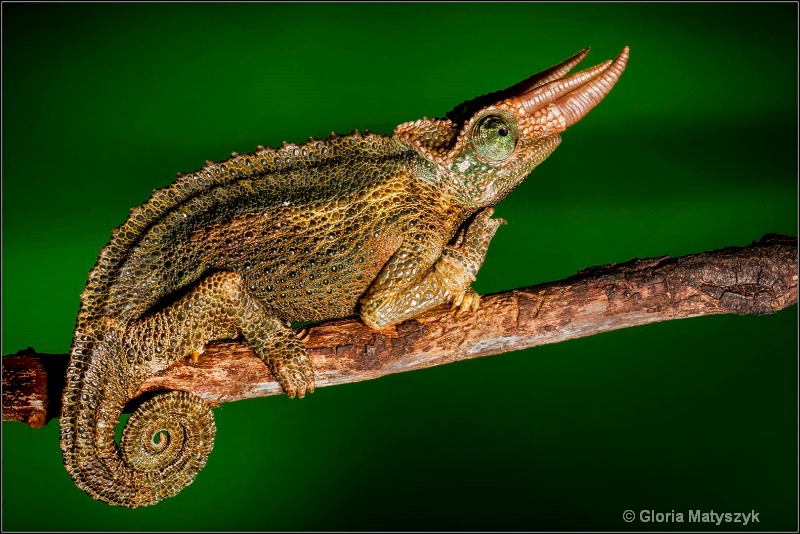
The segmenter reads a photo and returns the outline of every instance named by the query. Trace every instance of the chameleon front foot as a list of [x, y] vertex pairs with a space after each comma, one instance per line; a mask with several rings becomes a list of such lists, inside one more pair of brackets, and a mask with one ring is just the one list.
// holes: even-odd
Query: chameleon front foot
[[480, 295], [475, 292], [470, 286], [465, 291], [454, 298], [451, 308], [451, 311], [455, 309], [458, 316], [462, 313], [470, 311], [475, 312], [479, 308], [480, 302]]
[[435, 265], [435, 269], [447, 291], [447, 295], [452, 299], [452, 309], [458, 309], [457, 314], [469, 311], [476, 311], [480, 304], [480, 296], [470, 286], [483, 263], [490, 242], [500, 225], [507, 223], [501, 218], [493, 219], [494, 208], [488, 207], [477, 213], [466, 229], [461, 232], [453, 245], [445, 248], [439, 261]]
[[[478, 309], [480, 297], [470, 286], [483, 262], [490, 242], [500, 225], [505, 224], [503, 219], [492, 219], [493, 208], [487, 208], [480, 211], [458, 234], [451, 244], [440, 249], [420, 247], [416, 241], [405, 243], [391, 258], [362, 299], [360, 313], [363, 321], [372, 328], [378, 330], [401, 322], [441, 304], [451, 303], [461, 312]], [[421, 276], [407, 276], [416, 271], [423, 271]], [[431, 265], [433, 254], [439, 255], [441, 249], [440, 257]], [[420, 268], [427, 264], [426, 270]]]

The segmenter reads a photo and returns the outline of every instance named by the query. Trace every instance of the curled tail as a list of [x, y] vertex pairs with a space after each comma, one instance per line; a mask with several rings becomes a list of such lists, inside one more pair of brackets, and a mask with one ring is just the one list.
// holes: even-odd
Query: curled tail
[[176, 391], [158, 395], [141, 405], [130, 417], [124, 428], [120, 446], [116, 444], [114, 436], [119, 417], [130, 393], [137, 388], [126, 365], [126, 355], [122, 353], [123, 344], [116, 339], [111, 330], [85, 335], [76, 332], [67, 373], [60, 420], [61, 443], [64, 465], [78, 487], [94, 498], [109, 504], [133, 508], [153, 504], [172, 496], [191, 483], [199, 471], [203, 468], [212, 449], [216, 430], [212, 411], [200, 398], [188, 392]]

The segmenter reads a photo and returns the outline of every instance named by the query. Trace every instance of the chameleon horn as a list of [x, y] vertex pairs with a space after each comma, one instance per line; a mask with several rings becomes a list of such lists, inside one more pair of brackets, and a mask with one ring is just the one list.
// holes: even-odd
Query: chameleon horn
[[499, 101], [519, 96], [551, 82], [561, 79], [572, 69], [586, 57], [590, 49], [587, 47], [568, 59], [543, 71], [535, 74], [503, 90], [492, 92], [463, 102], [446, 114], [447, 118], [456, 122], [467, 119], [476, 111], [481, 108]]
[[586, 57], [590, 50], [588, 47], [582, 50], [568, 59], [539, 73], [535, 74], [524, 80], [502, 91], [503, 97], [511, 97], [520, 95], [555, 80], [562, 78]]
[[578, 121], [599, 103], [611, 90], [625, 68], [629, 54], [629, 50], [626, 46], [615, 60], [604, 62], [596, 66], [569, 76], [554, 80], [523, 94], [518, 97], [527, 113], [532, 114], [546, 105], [550, 105], [559, 112], [564, 121], [558, 131], [562, 131]]
[[561, 111], [566, 120], [565, 128], [576, 123], [600, 102], [611, 90], [624, 70], [629, 56], [629, 50], [626, 46], [607, 70], [590, 82], [556, 100], [554, 103]]

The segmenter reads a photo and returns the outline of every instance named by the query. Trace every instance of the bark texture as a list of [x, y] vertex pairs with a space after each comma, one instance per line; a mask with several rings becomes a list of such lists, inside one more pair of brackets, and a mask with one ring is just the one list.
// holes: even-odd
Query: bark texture
[[[644, 259], [586, 269], [565, 280], [484, 296], [477, 312], [457, 315], [445, 306], [380, 332], [373, 331], [356, 318], [328, 321], [300, 330], [316, 371], [317, 387], [367, 380], [381, 376], [542, 345], [648, 323], [713, 314], [759, 315], [773, 313], [798, 302], [797, 238], [770, 234], [746, 247], [733, 247], [675, 258], [664, 257]], [[211, 343], [196, 364], [188, 358], [144, 382], [131, 409], [155, 391], [178, 390], [191, 391], [213, 406], [232, 401], [283, 393], [261, 360], [246, 346], [233, 341]], [[37, 354], [29, 348], [16, 355], [3, 357], [3, 420], [17, 420], [38, 428], [59, 413], [67, 355]]]

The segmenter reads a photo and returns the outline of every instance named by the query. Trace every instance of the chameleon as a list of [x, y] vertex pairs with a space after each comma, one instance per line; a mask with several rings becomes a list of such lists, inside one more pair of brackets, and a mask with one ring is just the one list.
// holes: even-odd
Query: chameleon
[[252, 154], [233, 153], [227, 161], [208, 162], [198, 171], [180, 175], [172, 185], [156, 190], [144, 204], [133, 209], [102, 250], [83, 290], [73, 336], [60, 417], [60, 444], [64, 466], [76, 485], [91, 497], [109, 504], [132, 508], [150, 505], [176, 495], [194, 480], [212, 451], [216, 430], [212, 409], [203, 400], [187, 391], [163, 391], [140, 405], [128, 419], [118, 444], [114, 434], [123, 408], [144, 380], [186, 357], [199, 358], [209, 341], [237, 338], [252, 348], [291, 398], [315, 391], [314, 371], [302, 341], [290, 327], [292, 322], [310, 322], [359, 314], [364, 323], [378, 331], [448, 303], [459, 313], [477, 310], [481, 297], [470, 287], [487, 254], [489, 243], [504, 220], [493, 216], [495, 207], [559, 146], [561, 133], [581, 119], [610, 92], [626, 66], [630, 51], [626, 46], [615, 59], [573, 74], [568, 74], [589, 53], [589, 48], [510, 87], [463, 102], [440, 118], [425, 118], [398, 125], [390, 136], [357, 131], [299, 145], [286, 142], [279, 148], [258, 147]]

